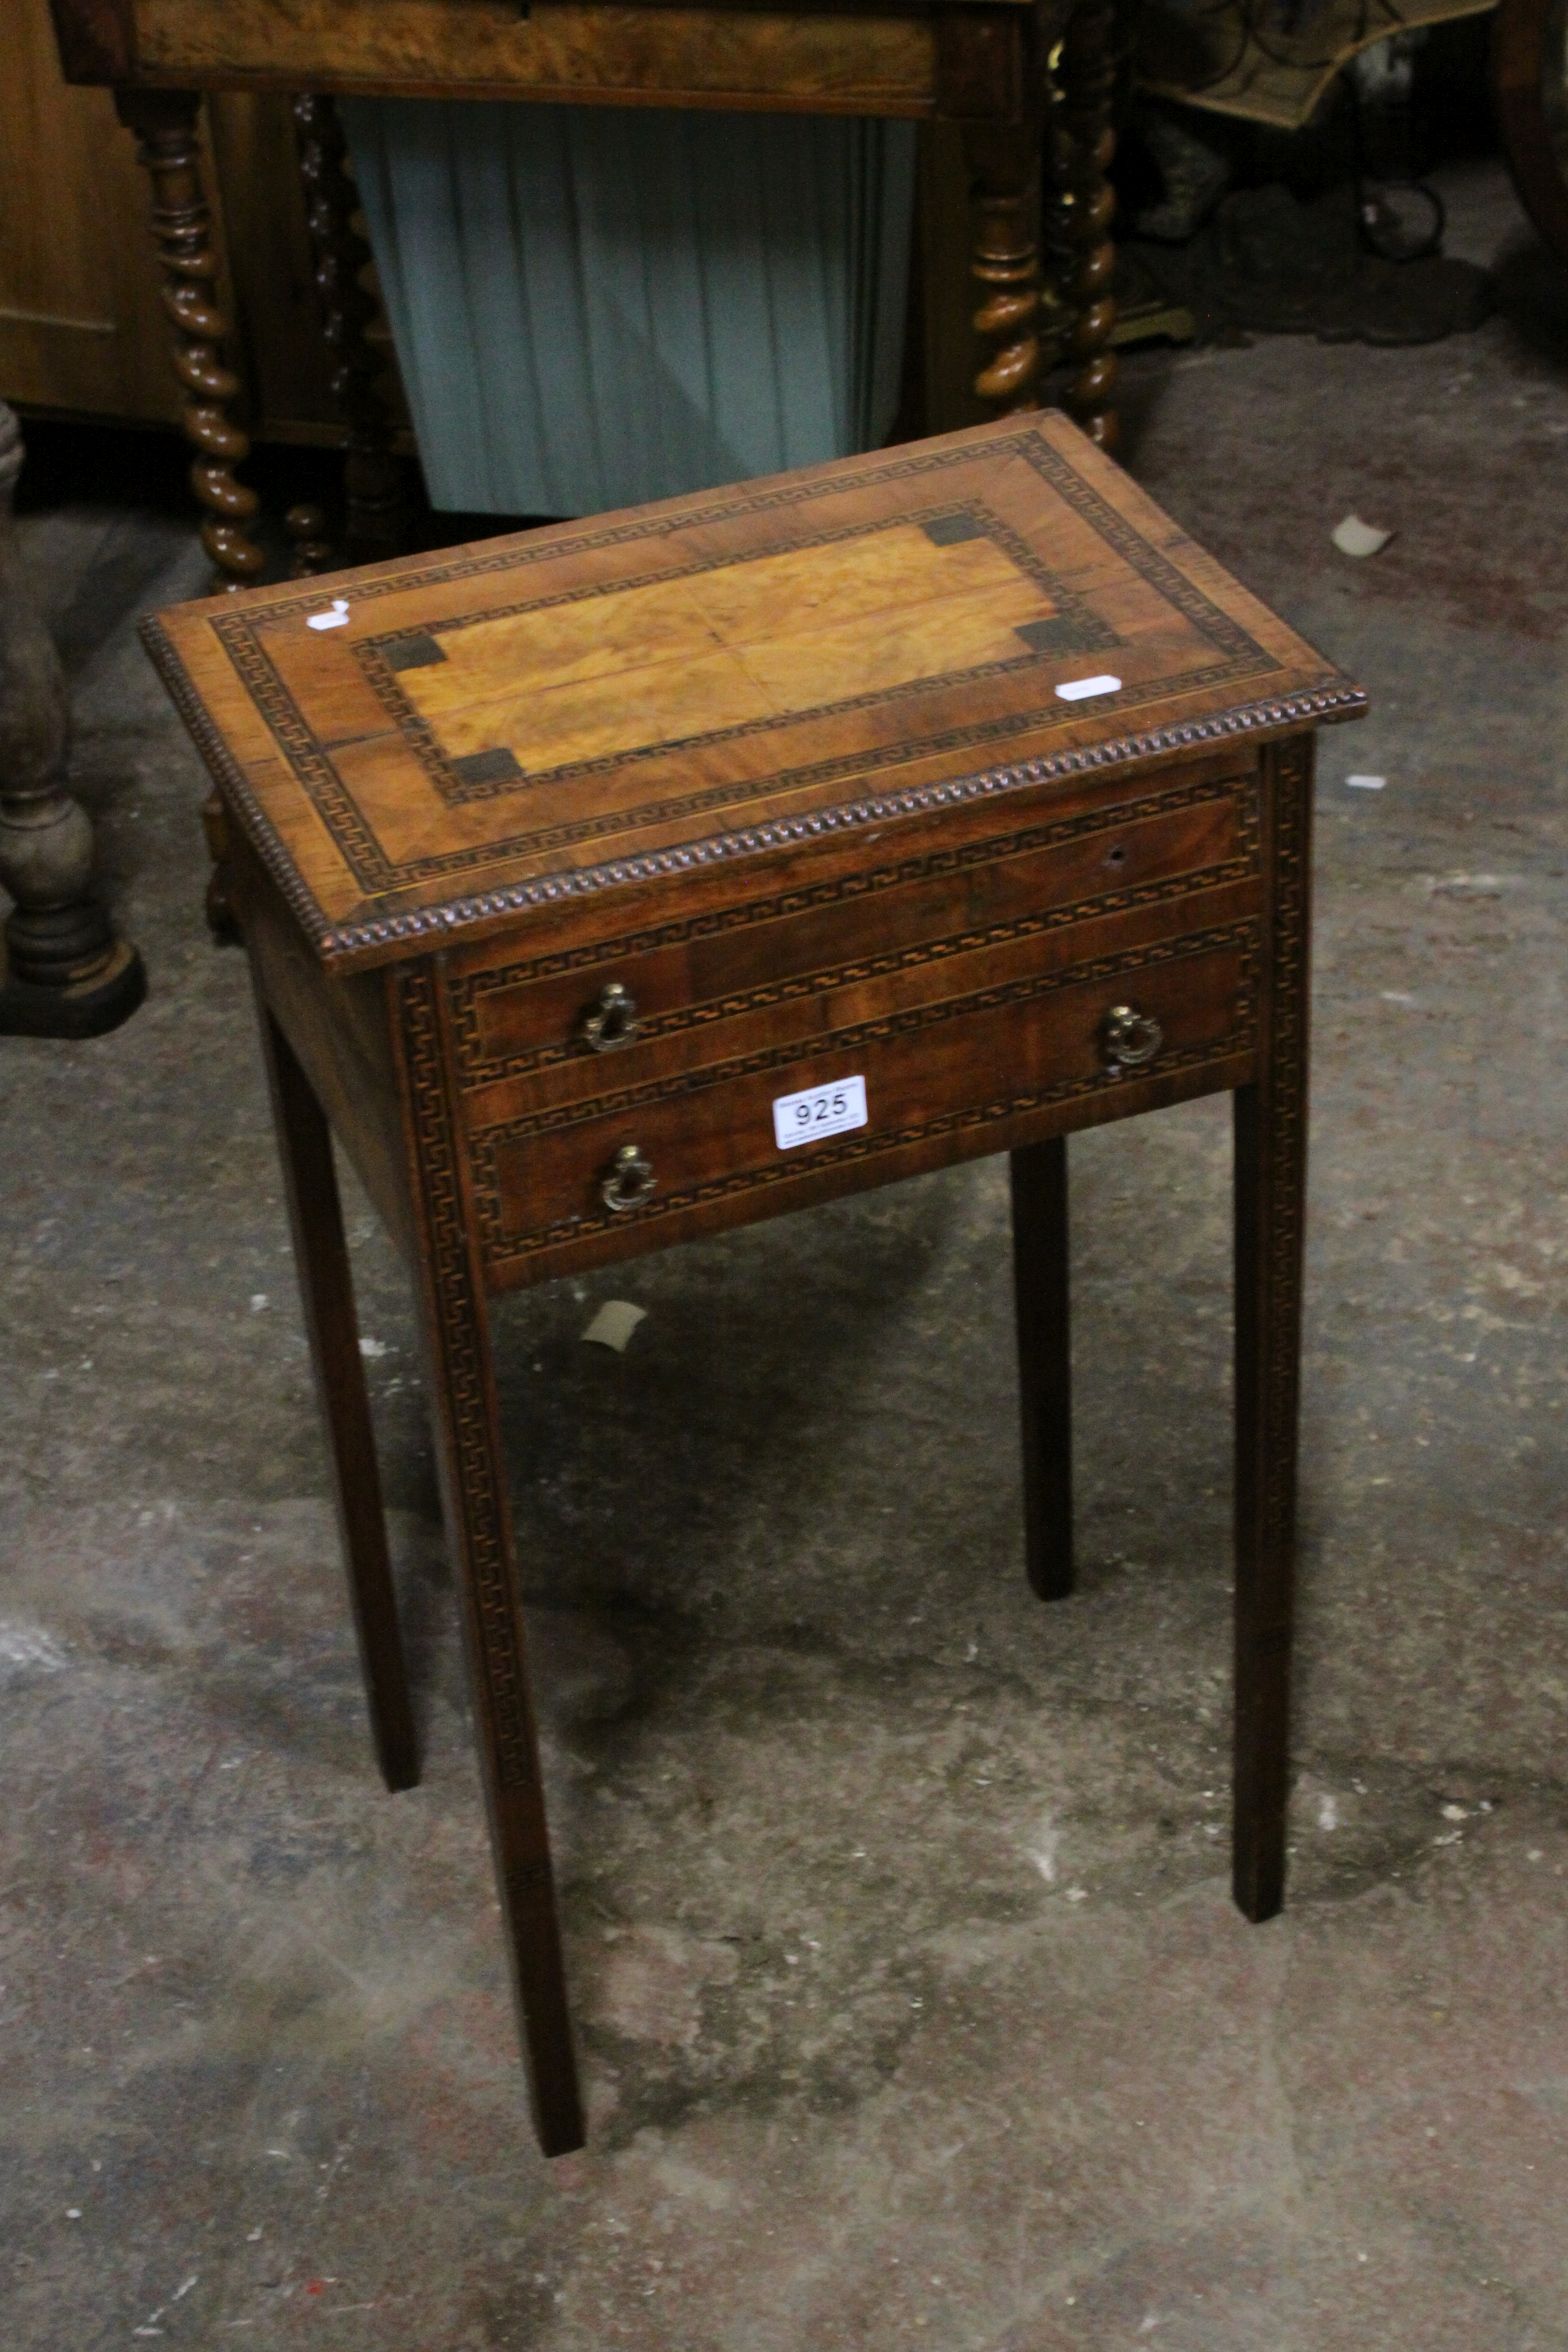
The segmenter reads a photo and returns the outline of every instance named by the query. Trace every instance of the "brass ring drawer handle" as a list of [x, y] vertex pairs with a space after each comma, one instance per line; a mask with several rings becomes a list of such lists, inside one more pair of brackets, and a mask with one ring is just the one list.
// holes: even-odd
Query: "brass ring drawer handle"
[[657, 1185], [652, 1166], [635, 1144], [627, 1144], [619, 1149], [601, 1184], [601, 1197], [610, 1211], [623, 1212], [642, 1206], [652, 1195]]
[[1165, 1041], [1161, 1023], [1155, 1017], [1140, 1012], [1132, 1005], [1120, 1004], [1109, 1009], [1102, 1026], [1102, 1045], [1107, 1062], [1112, 1069], [1142, 1067], [1154, 1059]]
[[639, 1010], [634, 996], [623, 983], [612, 981], [603, 987], [595, 1004], [582, 1017], [579, 1034], [594, 1051], [603, 1052], [632, 1042], [640, 1031]]

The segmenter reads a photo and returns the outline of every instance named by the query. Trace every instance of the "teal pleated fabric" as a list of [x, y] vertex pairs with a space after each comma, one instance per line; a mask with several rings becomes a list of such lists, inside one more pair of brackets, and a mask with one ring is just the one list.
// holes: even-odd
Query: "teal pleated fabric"
[[341, 106], [432, 501], [438, 507], [573, 517], [854, 453], [886, 439], [899, 392], [914, 194], [913, 126], [864, 120], [452, 102], [355, 100]]

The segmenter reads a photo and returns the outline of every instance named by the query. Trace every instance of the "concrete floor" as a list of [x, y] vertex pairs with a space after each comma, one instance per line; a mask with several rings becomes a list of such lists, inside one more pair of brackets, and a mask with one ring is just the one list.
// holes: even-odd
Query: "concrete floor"
[[[1457, 249], [1505, 259], [1502, 314], [1474, 337], [1415, 352], [1276, 343], [1136, 363], [1130, 460], [1183, 521], [1373, 689], [1375, 716], [1324, 741], [1303, 1622], [1291, 1911], [1253, 1930], [1227, 1899], [1227, 1121], [1219, 1103], [1096, 1134], [1074, 1147], [1083, 1591], [1043, 1612], [1021, 1578], [1003, 1172], [994, 1162], [519, 1301], [503, 1314], [504, 1369], [593, 2133], [587, 2153], [547, 2167], [526, 2127], [401, 1277], [356, 1199], [364, 1317], [426, 1720], [426, 1784], [391, 1800], [372, 1777], [240, 960], [203, 933], [197, 764], [142, 660], [128, 618], [201, 583], [184, 525], [133, 500], [39, 513], [27, 541], [75, 677], [80, 792], [100, 818], [110, 892], [150, 963], [152, 999], [122, 1034], [87, 1046], [0, 1044], [8, 1342], [0, 1402], [6, 1760], [0, 1838], [6, 2352], [93, 2352], [138, 2341], [413, 2352], [904, 2352], [1365, 2352], [1559, 2352], [1568, 2345], [1568, 1596], [1564, 1596], [1565, 674], [1568, 305], [1493, 174], [1459, 188]], [[579, 1342], [602, 1296], [649, 1310], [624, 1360]], [[1337, 556], [1328, 532], [1350, 507], [1399, 535], [1369, 563]]]

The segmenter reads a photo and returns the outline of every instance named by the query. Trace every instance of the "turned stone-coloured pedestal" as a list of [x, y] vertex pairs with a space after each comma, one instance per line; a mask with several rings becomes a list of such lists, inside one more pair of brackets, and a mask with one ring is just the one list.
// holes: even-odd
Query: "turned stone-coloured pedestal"
[[145, 975], [137, 951], [117, 938], [91, 886], [94, 842], [88, 817], [63, 788], [69, 721], [65, 683], [55, 649], [25, 594], [15, 542], [12, 497], [24, 455], [20, 430], [13, 412], [0, 402], [0, 885], [14, 903], [3, 929], [4, 953], [0, 966], [0, 1034], [85, 1037], [111, 1030], [133, 1013], [145, 994]]

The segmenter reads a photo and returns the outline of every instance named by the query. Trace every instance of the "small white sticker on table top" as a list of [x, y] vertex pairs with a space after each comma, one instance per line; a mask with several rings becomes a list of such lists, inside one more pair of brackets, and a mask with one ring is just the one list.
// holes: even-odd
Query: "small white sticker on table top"
[[856, 1075], [774, 1099], [772, 1107], [776, 1141], [781, 1151], [868, 1125], [865, 1077]]
[[1106, 673], [1059, 683], [1055, 689], [1056, 695], [1063, 700], [1074, 701], [1119, 691], [1123, 681], [1115, 675]]
[[346, 626], [350, 618], [348, 601], [343, 598], [334, 598], [328, 610], [307, 616], [306, 626], [315, 631], [324, 631]]

